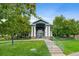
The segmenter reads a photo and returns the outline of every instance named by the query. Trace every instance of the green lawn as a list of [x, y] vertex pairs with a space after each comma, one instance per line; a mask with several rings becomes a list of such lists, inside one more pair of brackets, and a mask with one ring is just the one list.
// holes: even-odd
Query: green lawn
[[64, 54], [69, 55], [69, 54], [79, 52], [79, 40], [74, 40], [76, 39], [72, 40], [74, 39], [70, 40], [72, 39], [68, 40], [57, 40], [56, 42], [59, 47], [63, 50]]
[[38, 40], [34, 41], [18, 40], [20, 41], [16, 40], [15, 41], [15, 42], [13, 46], [11, 45], [11, 41], [0, 41], [0, 56], [49, 56], [50, 54], [47, 47], [46, 48], [45, 42], [41, 40], [39, 42]]

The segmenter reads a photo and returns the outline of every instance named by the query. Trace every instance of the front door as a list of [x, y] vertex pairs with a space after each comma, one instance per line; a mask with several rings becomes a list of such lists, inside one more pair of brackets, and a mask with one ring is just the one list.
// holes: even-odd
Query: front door
[[38, 30], [37, 33], [37, 38], [43, 38], [44, 37], [44, 33], [43, 30]]

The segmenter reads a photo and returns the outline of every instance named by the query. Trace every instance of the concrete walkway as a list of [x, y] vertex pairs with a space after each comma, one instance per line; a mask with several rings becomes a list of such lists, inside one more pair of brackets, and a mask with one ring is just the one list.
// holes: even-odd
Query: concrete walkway
[[75, 52], [77, 53], [73, 53], [67, 56], [79, 56], [79, 52]]
[[44, 39], [45, 42], [48, 48], [48, 49], [52, 56], [65, 56], [61, 50], [55, 43], [55, 42], [48, 39]]

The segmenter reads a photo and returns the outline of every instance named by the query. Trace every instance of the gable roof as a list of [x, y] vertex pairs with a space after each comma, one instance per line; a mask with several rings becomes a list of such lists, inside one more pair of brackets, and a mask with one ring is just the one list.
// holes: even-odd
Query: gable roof
[[41, 20], [38, 20], [32, 23], [33, 24], [40, 22], [40, 21], [43, 22], [47, 24], [49, 24], [49, 23], [45, 21], [40, 19]]

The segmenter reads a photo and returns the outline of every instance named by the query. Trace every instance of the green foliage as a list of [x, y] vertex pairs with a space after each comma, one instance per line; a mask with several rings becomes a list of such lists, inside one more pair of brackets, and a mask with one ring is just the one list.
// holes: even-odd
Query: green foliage
[[62, 15], [60, 16], [55, 17], [55, 21], [54, 19], [53, 24], [52, 30], [54, 35], [57, 36], [61, 34], [62, 32], [63, 25], [62, 27], [63, 22], [65, 19]]
[[[0, 4], [0, 33], [3, 34], [7, 35], [6, 34], [11, 35], [15, 34], [13, 35], [20, 33], [29, 33], [30, 31], [30, 21], [29, 20], [31, 15], [35, 15], [35, 11], [36, 7], [35, 9], [35, 4]], [[4, 18], [4, 22], [3, 20]]]
[[69, 37], [69, 35], [74, 35], [79, 34], [79, 22], [74, 20], [75, 19], [67, 19], [63, 16], [62, 15], [60, 16], [55, 17], [54, 22], [53, 20], [53, 25], [52, 29], [54, 36], [58, 36], [65, 37], [63, 36]]

